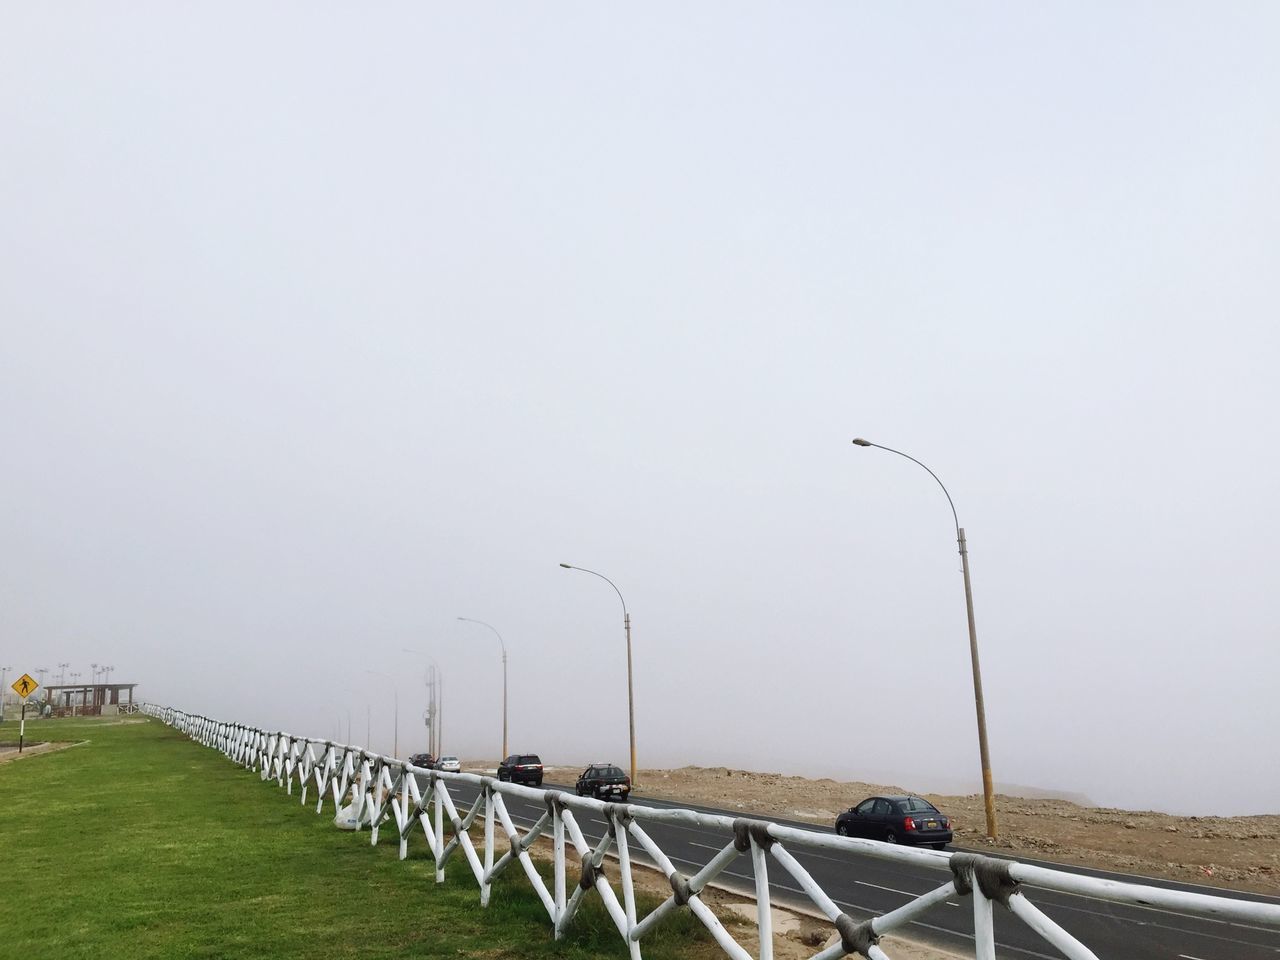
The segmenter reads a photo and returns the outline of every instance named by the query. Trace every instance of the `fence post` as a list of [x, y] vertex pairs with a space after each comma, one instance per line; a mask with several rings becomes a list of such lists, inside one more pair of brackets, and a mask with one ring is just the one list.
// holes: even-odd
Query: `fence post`
[[491, 887], [491, 875], [494, 859], [494, 795], [491, 785], [487, 782], [483, 786], [485, 803], [484, 858], [481, 888], [481, 907], [487, 907], [489, 903]]
[[553, 837], [554, 879], [554, 897], [555, 915], [553, 919], [556, 929], [556, 940], [561, 938], [560, 921], [565, 911], [566, 901], [565, 860], [565, 833], [559, 796], [552, 793]]

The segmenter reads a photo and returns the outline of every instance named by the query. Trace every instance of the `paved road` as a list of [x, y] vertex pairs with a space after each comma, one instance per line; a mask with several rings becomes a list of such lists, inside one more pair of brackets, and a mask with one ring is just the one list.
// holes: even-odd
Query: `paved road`
[[[1162, 909], [1127, 906], [1023, 885], [1027, 897], [1104, 960], [1280, 960], [1280, 931], [1244, 924], [1206, 919]], [[892, 910], [944, 883], [948, 875], [920, 867], [883, 861], [855, 853], [811, 852], [788, 848], [843, 910], [858, 919]], [[645, 822], [645, 829], [681, 871], [691, 875], [728, 842], [728, 835], [714, 830]], [[970, 955], [973, 949], [973, 921], [970, 900], [957, 898], [940, 906], [904, 931], [909, 937]], [[1008, 912], [997, 910], [997, 951], [1002, 958], [1059, 960], [1062, 955]], [[812, 909], [812, 904], [780, 866], [771, 863], [771, 889], [780, 906], [790, 904]], [[1174, 889], [1220, 894], [1224, 891], [1156, 879], [1141, 878], [1071, 867], [1076, 872]], [[539, 804], [506, 797], [507, 807], [518, 827], [529, 828], [546, 809]], [[719, 878], [749, 893], [754, 885], [749, 858], [744, 856]], [[741, 812], [645, 798], [637, 803], [655, 807], [680, 807], [732, 817], [745, 815]], [[576, 817], [590, 843], [600, 839], [608, 827], [602, 817]], [[450, 786], [455, 802], [475, 800], [475, 788]], [[1241, 893], [1230, 895], [1242, 899], [1280, 904], [1280, 898]], [[820, 833], [830, 830], [810, 824], [764, 818]], [[631, 844], [634, 860], [651, 865], [637, 844]], [[546, 788], [572, 791], [572, 787], [547, 783]]]

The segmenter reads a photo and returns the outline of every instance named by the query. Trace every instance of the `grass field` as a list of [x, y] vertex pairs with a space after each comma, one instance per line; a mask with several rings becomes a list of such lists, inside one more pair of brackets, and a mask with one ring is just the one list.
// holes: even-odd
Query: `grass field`
[[[425, 842], [411, 843], [409, 859], [398, 861], [393, 830], [383, 831], [379, 847], [369, 846], [367, 831], [354, 835], [333, 828], [330, 807], [321, 815], [209, 749], [197, 745], [161, 723], [63, 719], [27, 721], [28, 740], [88, 741], [69, 749], [0, 764], [0, 841], [6, 862], [0, 891], [0, 957], [113, 958], [238, 958], [381, 957], [596, 958], [627, 956], [618, 934], [594, 895], [589, 896], [567, 939], [555, 943], [543, 907], [517, 869], [495, 882], [490, 907], [479, 907], [478, 889], [460, 855], [450, 861], [448, 882], [437, 886]], [[680, 911], [644, 949], [647, 959], [722, 956], [692, 917]], [[17, 739], [17, 723], [0, 725], [0, 742]]]

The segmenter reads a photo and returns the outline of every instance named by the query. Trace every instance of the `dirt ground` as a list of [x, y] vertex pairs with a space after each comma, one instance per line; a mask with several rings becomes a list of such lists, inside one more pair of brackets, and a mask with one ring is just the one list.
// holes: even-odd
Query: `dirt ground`
[[[996, 796], [1000, 843], [986, 841], [982, 795], [947, 796], [918, 792], [952, 817], [957, 844], [968, 847], [984, 847], [1013, 856], [1273, 894], [1280, 893], [1280, 815], [1241, 817], [1184, 817], [1152, 812], [1078, 806], [1068, 801]], [[833, 824], [837, 814], [869, 795], [915, 792], [898, 786], [795, 777], [722, 768], [687, 767], [670, 770], [641, 770], [633, 796], [678, 800], [782, 818]]]

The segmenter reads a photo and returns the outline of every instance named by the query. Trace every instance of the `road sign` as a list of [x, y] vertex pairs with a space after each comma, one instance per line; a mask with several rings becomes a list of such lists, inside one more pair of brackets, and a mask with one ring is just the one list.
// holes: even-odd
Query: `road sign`
[[39, 687], [39, 683], [29, 675], [25, 673], [10, 686], [22, 697], [25, 698], [31, 695]]

